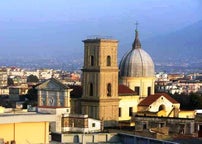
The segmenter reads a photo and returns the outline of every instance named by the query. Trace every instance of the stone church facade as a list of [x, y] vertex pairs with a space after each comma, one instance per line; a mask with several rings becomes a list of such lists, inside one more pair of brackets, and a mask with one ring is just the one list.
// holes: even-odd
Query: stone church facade
[[38, 107], [53, 107], [58, 108], [56, 107], [62, 108], [60, 107], [67, 108], [68, 108], [70, 113], [70, 106], [71, 108], [70, 101], [70, 93], [72, 90], [67, 86], [63, 84], [57, 80], [53, 78], [51, 78], [49, 79], [43, 83], [37, 86], [36, 88], [38, 92]]

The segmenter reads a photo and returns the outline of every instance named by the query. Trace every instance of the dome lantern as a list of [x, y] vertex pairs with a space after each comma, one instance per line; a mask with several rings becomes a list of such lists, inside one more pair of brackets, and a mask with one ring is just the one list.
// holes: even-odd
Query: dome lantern
[[141, 48], [141, 44], [139, 38], [137, 29], [134, 31], [136, 32], [135, 37], [135, 39], [132, 46], [133, 49], [140, 49]]

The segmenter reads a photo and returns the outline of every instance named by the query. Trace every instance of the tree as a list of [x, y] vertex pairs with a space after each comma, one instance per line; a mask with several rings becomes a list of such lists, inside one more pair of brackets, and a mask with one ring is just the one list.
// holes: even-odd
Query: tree
[[39, 80], [37, 76], [31, 74], [31, 76], [30, 74], [27, 78], [27, 82], [38, 82]]
[[196, 109], [201, 109], [202, 107], [202, 95], [198, 93], [193, 93], [187, 94], [181, 93], [183, 94], [176, 94], [172, 95], [173, 98], [180, 103], [181, 110], [182, 109], [187, 109], [191, 110]]
[[38, 98], [37, 93], [37, 89], [35, 87], [34, 85], [33, 88], [29, 89], [27, 94], [24, 96], [28, 99], [27, 104], [31, 104], [32, 106], [36, 106], [37, 104]]
[[33, 88], [29, 89], [26, 97], [27, 98], [31, 101], [37, 101], [37, 88], [36, 90], [33, 86]]
[[202, 105], [201, 98], [198, 94], [194, 93], [190, 93], [189, 97], [190, 95], [190, 106], [194, 109], [201, 109], [202, 107], [201, 108]]

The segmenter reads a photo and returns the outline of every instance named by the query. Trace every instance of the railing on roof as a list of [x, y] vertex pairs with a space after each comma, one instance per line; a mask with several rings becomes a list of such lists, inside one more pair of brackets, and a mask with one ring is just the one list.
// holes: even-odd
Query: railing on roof
[[88, 38], [86, 39], [112, 39], [114, 37], [110, 36], [106, 36], [96, 35], [91, 35], [86, 37]]
[[180, 143], [169, 141], [159, 140], [157, 139], [145, 137], [134, 135], [122, 133], [118, 133], [119, 137], [120, 137], [120, 141], [125, 144], [144, 144], [142, 143], [151, 144], [178, 144]]

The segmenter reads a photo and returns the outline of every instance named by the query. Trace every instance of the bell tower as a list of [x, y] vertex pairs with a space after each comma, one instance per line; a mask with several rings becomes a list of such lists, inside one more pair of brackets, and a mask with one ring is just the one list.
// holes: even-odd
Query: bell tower
[[98, 119], [103, 121], [105, 127], [113, 126], [117, 126], [118, 116], [118, 109], [119, 105], [118, 92], [118, 75], [117, 56], [117, 52], [118, 40], [94, 38], [96, 39], [88, 39], [84, 40], [84, 65], [82, 70], [83, 72], [82, 87], [83, 85], [83, 93], [81, 101], [82, 114], [88, 114], [88, 116], [93, 118]]

